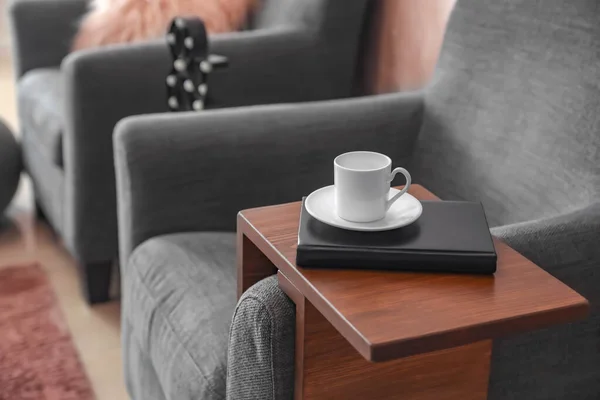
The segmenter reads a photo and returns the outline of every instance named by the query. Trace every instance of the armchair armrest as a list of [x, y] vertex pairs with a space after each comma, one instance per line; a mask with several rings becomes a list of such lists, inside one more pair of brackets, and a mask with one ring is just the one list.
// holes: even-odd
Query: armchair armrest
[[[597, 368], [599, 359], [600, 339], [598, 328], [600, 320], [600, 202], [584, 208], [549, 218], [505, 226], [492, 229], [492, 233], [585, 297], [590, 303], [591, 316], [586, 320], [496, 341], [493, 350], [493, 372], [490, 384], [490, 393], [505, 393], [509, 387], [512, 395], [519, 398], [530, 398], [534, 393], [543, 397], [552, 397], [556, 390], [561, 390], [576, 381], [577, 395], [593, 397], [597, 392], [600, 372]], [[531, 382], [549, 382], [542, 388], [537, 385], [531, 386]]]
[[[510, 246], [521, 253], [587, 298], [591, 295], [600, 301], [600, 296], [594, 293], [589, 293], [593, 286], [595, 293], [600, 285], [600, 275], [596, 272], [600, 270], [600, 213], [600, 203], [554, 217], [492, 228], [492, 233], [503, 240]], [[597, 277], [597, 281], [592, 284], [593, 277]]]
[[121, 121], [116, 128], [115, 143], [119, 211], [120, 247], [122, 266], [133, 248], [153, 236], [175, 232], [213, 230], [234, 230], [237, 211], [246, 208], [298, 200], [318, 187], [333, 183], [333, 158], [341, 153], [354, 150], [372, 150], [386, 153], [397, 163], [405, 163], [409, 158], [420, 127], [422, 112], [422, 93], [410, 93], [290, 105], [260, 106], [192, 113], [170, 114], [133, 117]]
[[[65, 83], [65, 128], [63, 146], [66, 192], [65, 239], [67, 246], [82, 260], [98, 260], [99, 256], [117, 252], [116, 192], [115, 187], [112, 135], [116, 123], [126, 116], [167, 111], [164, 80], [170, 69], [170, 57], [166, 44], [159, 42], [148, 42], [140, 44], [115, 46], [75, 52], [65, 58], [62, 65]], [[78, 221], [86, 220], [85, 226]]]
[[9, 11], [12, 34], [15, 64], [15, 73], [18, 78], [31, 69], [46, 67], [59, 66], [63, 58], [68, 54], [72, 39], [76, 31], [76, 20], [83, 15], [87, 7], [87, 1], [83, 0], [14, 0], [10, 3]]
[[[228, 363], [226, 385], [226, 399], [232, 400], [249, 399], [292, 399], [294, 392], [294, 377], [296, 304], [279, 288], [277, 275], [273, 275], [255, 284], [245, 292], [237, 303], [231, 324], [228, 351]], [[250, 384], [257, 376], [261, 377], [261, 384]]]
[[313, 32], [307, 30], [281, 29], [237, 32], [210, 36], [210, 52], [228, 57], [229, 64], [227, 68], [216, 71], [211, 75], [209, 83], [210, 108], [237, 107], [237, 106], [291, 102], [311, 101], [347, 97], [351, 94], [351, 79], [344, 79], [347, 74], [343, 71], [339, 71], [338, 76], [332, 76], [328, 63], [331, 59], [321, 52], [317, 38]]

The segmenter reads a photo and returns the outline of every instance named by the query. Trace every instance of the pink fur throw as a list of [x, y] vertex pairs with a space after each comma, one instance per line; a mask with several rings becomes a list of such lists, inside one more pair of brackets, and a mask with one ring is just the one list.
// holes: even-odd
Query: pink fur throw
[[235, 31], [243, 25], [258, 0], [92, 0], [91, 11], [84, 17], [73, 45], [73, 50], [77, 50], [110, 44], [132, 42], [158, 38], [166, 34], [169, 25], [173, 18], [179, 16], [197, 16], [203, 20], [209, 33], [215, 33]]

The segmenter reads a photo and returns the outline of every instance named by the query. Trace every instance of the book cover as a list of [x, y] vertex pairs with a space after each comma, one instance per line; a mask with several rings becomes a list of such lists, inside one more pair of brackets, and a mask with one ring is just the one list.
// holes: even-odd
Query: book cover
[[480, 203], [451, 201], [422, 201], [423, 212], [420, 218], [411, 225], [394, 230], [379, 232], [361, 232], [345, 230], [327, 225], [313, 218], [303, 206], [301, 211], [296, 264], [303, 267], [326, 268], [386, 269], [408, 271], [469, 273], [490, 274], [495, 272], [497, 257], [483, 208]]

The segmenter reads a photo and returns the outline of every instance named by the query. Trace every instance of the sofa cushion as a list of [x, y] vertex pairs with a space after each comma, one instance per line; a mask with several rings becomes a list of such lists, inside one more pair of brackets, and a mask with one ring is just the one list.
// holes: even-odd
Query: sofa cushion
[[64, 124], [63, 114], [64, 92], [62, 75], [59, 69], [44, 69], [31, 70], [21, 78], [18, 84], [19, 117], [23, 134], [34, 140], [38, 143], [40, 151], [58, 166], [62, 166], [63, 162], [62, 151], [62, 137]]
[[[124, 329], [131, 330], [124, 333], [137, 343], [150, 361], [162, 388], [164, 396], [167, 400], [209, 399], [225, 399], [228, 332], [236, 302], [235, 235], [227, 233], [192, 233], [170, 235], [153, 238], [139, 246], [132, 255], [128, 267], [123, 271], [124, 287], [123, 310], [125, 317]], [[143, 382], [144, 378], [135, 375], [141, 373], [139, 369], [128, 369], [125, 373], [132, 396], [144, 391], [136, 382]]]

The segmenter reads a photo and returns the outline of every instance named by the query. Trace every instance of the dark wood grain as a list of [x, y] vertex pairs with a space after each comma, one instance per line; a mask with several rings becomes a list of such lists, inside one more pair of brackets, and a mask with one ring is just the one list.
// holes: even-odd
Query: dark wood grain
[[[238, 232], [244, 234], [290, 281], [363, 357], [371, 361], [384, 361], [463, 345], [541, 328], [582, 318], [587, 315], [589, 305], [584, 298], [521, 255], [496, 239], [498, 270], [495, 276], [411, 273], [389, 271], [304, 269], [295, 265], [295, 260], [300, 202], [248, 210], [239, 213]], [[419, 185], [413, 185], [409, 192], [421, 200], [435, 200], [435, 196]], [[264, 272], [269, 269], [263, 266], [258, 269]]]
[[488, 340], [454, 348], [400, 359], [383, 363], [372, 363], [365, 360], [340, 334], [318, 310], [309, 303], [280, 270], [278, 274], [280, 286], [296, 304], [295, 399], [400, 399], [423, 400], [481, 400], [487, 398], [492, 342]]
[[237, 289], [238, 299], [250, 287], [261, 280], [276, 273], [277, 269], [265, 254], [257, 248], [255, 244], [246, 237], [242, 231], [238, 230], [237, 235], [237, 242], [236, 246], [237, 256]]

